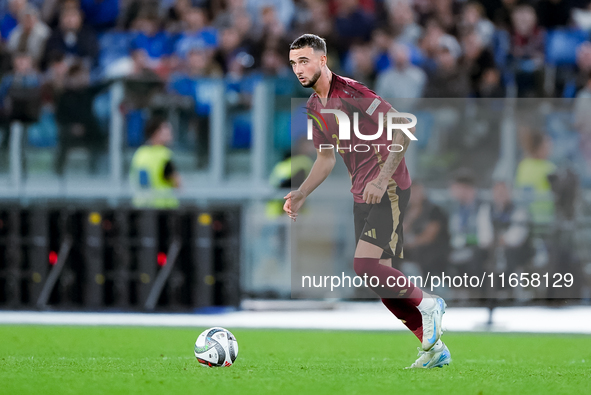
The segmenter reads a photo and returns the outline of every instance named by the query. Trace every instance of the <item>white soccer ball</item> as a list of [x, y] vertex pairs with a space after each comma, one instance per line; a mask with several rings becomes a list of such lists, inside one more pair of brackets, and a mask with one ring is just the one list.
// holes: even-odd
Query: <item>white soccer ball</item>
[[201, 365], [209, 367], [230, 367], [234, 362], [238, 354], [238, 344], [233, 334], [229, 331], [220, 327], [213, 327], [202, 332], [196, 340], [194, 350], [195, 356]]

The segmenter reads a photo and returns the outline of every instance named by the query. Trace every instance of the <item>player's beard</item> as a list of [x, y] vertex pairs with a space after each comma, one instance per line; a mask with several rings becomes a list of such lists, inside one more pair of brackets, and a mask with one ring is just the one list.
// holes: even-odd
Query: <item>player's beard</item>
[[313, 87], [321, 76], [321, 70], [319, 69], [312, 77], [309, 82], [305, 84], [303, 83], [302, 82], [302, 86], [306, 88]]

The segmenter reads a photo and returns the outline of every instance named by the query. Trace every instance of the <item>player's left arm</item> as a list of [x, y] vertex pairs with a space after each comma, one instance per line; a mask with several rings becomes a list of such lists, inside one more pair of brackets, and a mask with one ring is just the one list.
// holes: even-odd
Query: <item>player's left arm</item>
[[[389, 181], [403, 159], [411, 139], [400, 129], [394, 129], [392, 133], [392, 140], [391, 144], [401, 147], [398, 152], [390, 152], [377, 178], [369, 182], [364, 189], [363, 198], [366, 203], [371, 204], [379, 203], [387, 188]], [[393, 118], [395, 123], [400, 124], [411, 123], [405, 118]], [[406, 129], [414, 134], [416, 129], [415, 127]], [[384, 114], [384, 126], [387, 122], [387, 114]], [[392, 108], [389, 112], [399, 112]]]

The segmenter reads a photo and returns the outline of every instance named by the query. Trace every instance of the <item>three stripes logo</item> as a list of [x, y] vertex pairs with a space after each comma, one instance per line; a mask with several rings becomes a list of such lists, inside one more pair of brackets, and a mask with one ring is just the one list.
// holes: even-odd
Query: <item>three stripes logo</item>
[[364, 233], [364, 235], [365, 235], [374, 239], [377, 239], [375, 229], [371, 229]]

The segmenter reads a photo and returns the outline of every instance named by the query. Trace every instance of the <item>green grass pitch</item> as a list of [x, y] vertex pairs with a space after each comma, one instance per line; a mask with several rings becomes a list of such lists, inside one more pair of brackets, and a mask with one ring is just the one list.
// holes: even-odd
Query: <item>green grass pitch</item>
[[486, 334], [446, 333], [443, 338], [451, 349], [453, 364], [442, 369], [422, 370], [403, 370], [416, 359], [417, 340], [409, 333], [271, 330], [232, 330], [239, 342], [239, 354], [234, 366], [227, 368], [206, 368], [199, 365], [193, 355], [193, 344], [203, 328], [71, 327], [47, 326], [0, 326], [0, 394], [281, 394], [371, 394], [576, 394], [591, 393], [591, 337], [566, 335]]

